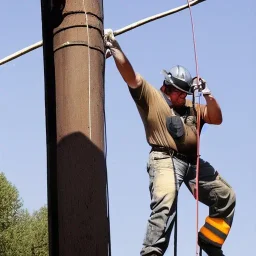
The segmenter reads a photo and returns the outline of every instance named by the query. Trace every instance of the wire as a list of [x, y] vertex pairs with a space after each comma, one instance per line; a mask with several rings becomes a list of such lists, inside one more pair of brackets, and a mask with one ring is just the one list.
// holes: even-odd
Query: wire
[[[187, 6], [189, 5], [183, 5], [165, 12], [160, 13], [133, 23], [125, 27], [118, 30], [114, 31], [114, 35], [116, 36], [126, 32], [143, 25], [145, 24], [156, 20], [167, 16], [181, 11], [189, 7]], [[19, 57], [25, 54], [42, 46], [43, 45], [43, 41], [42, 40], [34, 44], [20, 50], [0, 60], [0, 65], [2, 65]], [[192, 0], [194, 1], [190, 2], [190, 6], [193, 6], [205, 1], [206, 0]]]
[[88, 22], [88, 17], [85, 6], [85, 0], [83, 0], [84, 9], [85, 13], [86, 21], [87, 32], [88, 48], [87, 46], [88, 52], [88, 88], [89, 98], [88, 102], [89, 106], [88, 105], [89, 117], [89, 136], [91, 140], [92, 138], [92, 131], [91, 126], [92, 128], [91, 111], [91, 62], [90, 45], [90, 38]]
[[[198, 244], [198, 240], [199, 220], [199, 174], [200, 166], [199, 168], [200, 160], [200, 122], [201, 118], [200, 107], [200, 92], [199, 94], [199, 99], [197, 113], [197, 152], [196, 171], [196, 188], [194, 192], [194, 195], [196, 199], [196, 255], [199, 255]], [[199, 71], [198, 60], [196, 44], [195, 31], [194, 21], [193, 18], [191, 4], [189, 0], [187, 0], [187, 4], [188, 2], [190, 16], [192, 31], [193, 40], [194, 54], [196, 69], [197, 81], [198, 89], [199, 87]]]

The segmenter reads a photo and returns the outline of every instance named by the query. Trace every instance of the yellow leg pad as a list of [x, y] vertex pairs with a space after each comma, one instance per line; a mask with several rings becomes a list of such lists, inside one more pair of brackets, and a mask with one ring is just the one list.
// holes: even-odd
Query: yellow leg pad
[[203, 226], [200, 231], [203, 235], [211, 241], [220, 245], [223, 245], [224, 241], [225, 240], [219, 237], [209, 230]]
[[228, 235], [229, 231], [230, 231], [230, 227], [223, 219], [219, 218], [215, 218], [207, 217], [206, 219], [206, 223], [207, 223], [220, 231], [225, 234]]

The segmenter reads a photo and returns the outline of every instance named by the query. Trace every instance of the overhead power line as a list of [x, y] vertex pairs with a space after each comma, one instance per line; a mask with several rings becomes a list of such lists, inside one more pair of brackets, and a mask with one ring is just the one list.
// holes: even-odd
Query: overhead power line
[[[123, 28], [114, 31], [114, 35], [116, 36], [124, 33], [145, 24], [156, 20], [170, 15], [181, 11], [188, 8], [189, 4], [185, 4], [176, 8], [157, 14], [133, 23]], [[34, 44], [20, 50], [0, 60], [0, 65], [2, 65], [13, 60], [42, 46], [43, 45], [43, 41], [42, 40]], [[190, 7], [191, 6], [193, 6], [205, 1], [206, 0], [195, 0], [190, 2]]]

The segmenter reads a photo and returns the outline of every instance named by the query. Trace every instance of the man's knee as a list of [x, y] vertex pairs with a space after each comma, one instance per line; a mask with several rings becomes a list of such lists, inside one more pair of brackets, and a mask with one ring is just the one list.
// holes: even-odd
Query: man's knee
[[216, 203], [214, 206], [214, 211], [221, 217], [226, 218], [233, 217], [235, 207], [236, 203], [236, 195], [234, 190], [224, 179], [219, 176], [217, 179], [218, 183], [219, 183], [216, 189], [215, 188], [216, 198]]

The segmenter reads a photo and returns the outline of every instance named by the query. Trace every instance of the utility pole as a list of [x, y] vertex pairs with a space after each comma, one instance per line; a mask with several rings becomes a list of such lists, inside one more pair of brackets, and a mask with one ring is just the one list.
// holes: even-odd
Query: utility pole
[[49, 256], [110, 256], [110, 243], [107, 194], [107, 177], [104, 147], [104, 72], [105, 65], [104, 48], [102, 37], [103, 31], [103, 0], [41, 0], [42, 12], [43, 45], [45, 81], [47, 157], [48, 205], [49, 215]]

